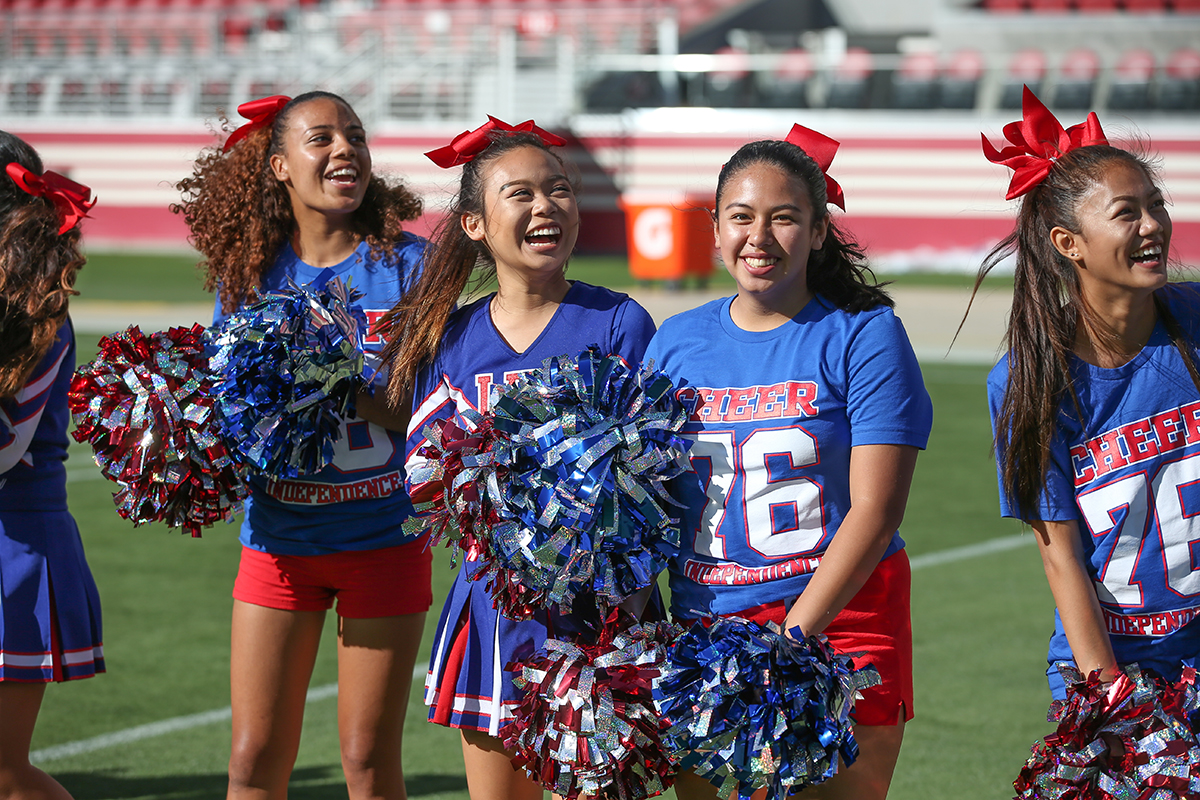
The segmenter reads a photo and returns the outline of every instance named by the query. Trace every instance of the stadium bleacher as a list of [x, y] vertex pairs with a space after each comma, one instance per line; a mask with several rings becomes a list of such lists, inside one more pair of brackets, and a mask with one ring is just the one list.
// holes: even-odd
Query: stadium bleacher
[[[138, 114], [180, 118], [208, 117], [266, 89], [287, 92], [318, 84], [355, 94], [370, 119], [433, 120], [477, 116], [484, 105], [517, 116], [538, 113], [560, 119], [583, 110], [605, 113], [665, 104], [719, 107], [876, 109], [985, 111], [1017, 108], [1027, 84], [1058, 109], [1109, 108], [1174, 114], [1200, 111], [1200, 0], [987, 0], [945, 5], [939, 17], [976, 25], [950, 34], [934, 30], [925, 45], [911, 51], [843, 35], [841, 46], [829, 47], [806, 31], [744, 35], [710, 51], [717, 57], [709, 64], [676, 66], [663, 31], [670, 28], [677, 43], [694, 31], [711, 28], [754, 0], [0, 0], [0, 113], [37, 117]], [[515, 83], [541, 85], [541, 98], [515, 89]], [[1119, 40], [1129, 29], [1137, 34], [1127, 43]]]

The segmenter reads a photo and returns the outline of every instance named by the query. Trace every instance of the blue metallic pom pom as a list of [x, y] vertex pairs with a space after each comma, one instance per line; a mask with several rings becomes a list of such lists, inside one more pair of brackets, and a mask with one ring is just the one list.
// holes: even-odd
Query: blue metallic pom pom
[[218, 422], [236, 457], [259, 474], [280, 479], [315, 474], [331, 462], [342, 419], [354, 414], [356, 393], [369, 383], [362, 344], [368, 326], [363, 310], [352, 302], [357, 297], [338, 279], [325, 276], [310, 285], [298, 286], [290, 282], [286, 290], [267, 292], [257, 301], [230, 316], [211, 334], [211, 369], [221, 376], [217, 388]]
[[697, 622], [672, 646], [664, 672], [654, 683], [655, 706], [670, 728], [663, 739], [682, 771], [689, 769], [719, 787], [719, 797], [748, 799], [755, 790], [766, 787], [769, 797], [781, 800], [789, 794], [830, 779], [841, 765], [850, 766], [858, 755], [850, 717], [857, 691], [880, 682], [873, 667], [855, 670], [850, 656], [836, 653], [824, 636], [803, 637], [798, 628], [793, 630], [796, 639], [783, 635], [773, 623], [766, 626], [734, 617]]
[[[473, 531], [473, 536], [447, 536], [466, 547], [479, 538], [467, 555], [483, 565], [473, 577], [486, 580], [497, 606], [514, 619], [528, 618], [535, 608], [557, 607], [568, 614], [577, 596], [594, 599], [601, 609], [614, 607], [650, 584], [679, 550], [679, 510], [665, 483], [690, 469], [686, 454], [691, 442], [680, 434], [689, 412], [676, 398], [669, 378], [653, 369], [632, 369], [617, 355], [604, 356], [593, 346], [576, 358], [556, 357], [502, 389], [485, 418], [495, 436], [488, 440], [487, 458], [470, 458], [472, 483], [480, 497], [447, 517], [447, 492], [425, 508], [430, 524], [437, 521]], [[461, 454], [448, 448], [439, 431], [429, 429], [427, 453], [441, 462], [411, 472], [417, 497], [426, 478], [454, 487], [464, 467]], [[460, 512], [480, 515], [479, 520], [463, 520]]]

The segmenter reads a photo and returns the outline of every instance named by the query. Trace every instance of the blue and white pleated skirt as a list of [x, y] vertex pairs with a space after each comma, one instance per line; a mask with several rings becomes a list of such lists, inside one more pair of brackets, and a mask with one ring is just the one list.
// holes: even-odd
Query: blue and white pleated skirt
[[[425, 699], [430, 721], [450, 727], [472, 729], [496, 736], [504, 722], [512, 717], [521, 695], [511, 680], [514, 674], [506, 669], [508, 664], [531, 657], [548, 637], [570, 638], [585, 627], [581, 616], [539, 611], [531, 620], [515, 621], [504, 616], [494, 607], [484, 581], [469, 581], [465, 565], [456, 576], [438, 623], [425, 685]], [[588, 601], [578, 600], [576, 608], [585, 608]]]
[[63, 681], [89, 677], [105, 670], [99, 596], [87, 562], [76, 523], [68, 510], [56, 511], [0, 511], [0, 681], [35, 682]]

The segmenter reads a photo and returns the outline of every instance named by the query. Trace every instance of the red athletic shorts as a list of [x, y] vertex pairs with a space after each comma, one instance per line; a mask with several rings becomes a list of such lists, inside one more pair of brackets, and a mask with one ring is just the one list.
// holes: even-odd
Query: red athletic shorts
[[299, 611], [323, 611], [331, 608], [336, 597], [338, 614], [343, 617], [357, 619], [388, 617], [427, 611], [432, 602], [431, 579], [431, 553], [426, 535], [413, 542], [389, 548], [308, 556], [275, 555], [244, 547], [232, 596], [241, 601], [270, 608]]
[[[862, 690], [862, 697], [856, 702], [853, 717], [857, 724], [873, 726], [896, 726], [903, 711], [905, 722], [913, 717], [912, 640], [910, 614], [911, 571], [905, 550], [900, 550], [880, 563], [862, 588], [824, 631], [836, 650], [842, 653], [863, 653], [853, 658], [856, 668], [871, 663], [883, 678], [881, 684]], [[732, 616], [740, 616], [763, 624], [769, 620], [782, 625], [788, 610], [783, 600], [747, 609]]]

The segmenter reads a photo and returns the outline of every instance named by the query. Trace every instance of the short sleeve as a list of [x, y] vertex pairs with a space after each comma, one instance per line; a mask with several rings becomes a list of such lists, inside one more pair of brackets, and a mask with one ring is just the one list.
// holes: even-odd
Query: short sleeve
[[932, 424], [932, 405], [924, 384], [917, 360], [902, 324], [888, 308], [868, 319], [850, 342], [847, 357], [847, 384], [846, 405], [851, 428], [852, 446], [879, 444], [909, 445], [925, 449]]
[[406, 232], [397, 246], [400, 264], [402, 292], [407, 293], [414, 288], [423, 270], [425, 254], [429, 244], [427, 239]]
[[647, 349], [656, 329], [653, 320], [647, 311], [634, 300], [627, 299], [621, 303], [614, 317], [614, 328], [612, 332], [611, 351], [617, 353], [632, 367], [641, 364], [646, 355]]

